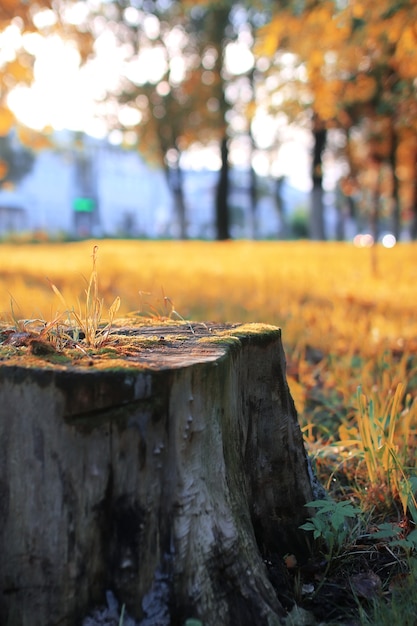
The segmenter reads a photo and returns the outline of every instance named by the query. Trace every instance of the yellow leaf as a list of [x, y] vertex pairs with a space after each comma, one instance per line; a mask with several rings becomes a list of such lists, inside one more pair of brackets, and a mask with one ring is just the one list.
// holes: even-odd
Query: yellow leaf
[[7, 175], [9, 169], [8, 165], [4, 160], [0, 160], [0, 178], [1, 180], [4, 179]]
[[365, 13], [365, 9], [362, 1], [357, 1], [353, 2], [352, 10], [352, 14], [354, 18], [359, 19], [363, 18]]
[[339, 434], [340, 440], [342, 444], [347, 445], [359, 444], [359, 434], [357, 428], [353, 427], [349, 427], [342, 423], [339, 427]]
[[28, 83], [32, 82], [33, 75], [31, 67], [17, 59], [9, 63], [8, 63], [6, 71], [7, 75], [12, 76], [16, 82], [21, 83], [21, 82]]
[[49, 148], [52, 144], [52, 141], [47, 132], [39, 132], [22, 125], [18, 125], [17, 132], [20, 142], [24, 145], [34, 150], [40, 150]]
[[287, 379], [290, 390], [292, 396], [298, 413], [301, 414], [304, 412], [305, 404], [305, 390], [303, 386], [294, 378], [288, 375]]
[[10, 110], [4, 107], [0, 107], [0, 136], [7, 136], [11, 129], [13, 125], [15, 120], [14, 116]]

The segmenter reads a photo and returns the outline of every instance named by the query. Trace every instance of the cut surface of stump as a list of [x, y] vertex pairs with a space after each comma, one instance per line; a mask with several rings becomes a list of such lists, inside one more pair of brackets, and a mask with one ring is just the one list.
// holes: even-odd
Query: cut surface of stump
[[0, 623], [4, 626], [46, 626], [50, 624], [78, 625], [93, 607], [104, 603], [106, 589], [111, 591], [140, 626], [181, 624], [194, 617], [208, 626], [279, 624], [285, 612], [279, 593], [285, 586], [285, 568], [279, 564], [286, 553], [302, 554], [306, 547], [299, 527], [310, 513], [304, 505], [314, 498], [312, 476], [285, 373], [285, 360], [279, 328], [264, 325], [163, 323], [145, 323], [131, 317], [120, 321], [105, 345], [93, 351], [70, 350], [63, 354], [32, 344], [36, 338], [18, 342], [9, 336], [0, 346], [0, 546]]

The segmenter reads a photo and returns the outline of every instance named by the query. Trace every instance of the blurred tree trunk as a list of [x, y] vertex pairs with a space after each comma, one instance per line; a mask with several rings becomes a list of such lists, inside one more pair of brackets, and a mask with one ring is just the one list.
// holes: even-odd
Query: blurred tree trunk
[[[249, 164], [250, 172], [249, 200], [250, 206], [250, 218], [251, 222], [250, 227], [251, 239], [257, 239], [259, 232], [257, 214], [258, 192], [258, 184], [257, 175], [253, 165], [254, 156], [256, 145], [255, 139], [252, 130], [251, 122], [249, 122], [248, 132], [248, 136], [250, 148]], [[251, 97], [250, 105], [256, 106], [255, 99], [255, 68], [253, 67], [248, 74], [248, 86], [250, 87]]]
[[372, 164], [375, 173], [374, 182], [371, 199], [370, 214], [370, 228], [371, 234], [375, 243], [378, 241], [380, 226], [380, 210], [381, 188], [381, 170], [382, 162], [376, 157], [374, 157]]
[[166, 168], [168, 184], [172, 194], [174, 202], [174, 208], [178, 226], [178, 237], [181, 239], [188, 239], [187, 224], [186, 207], [184, 195], [183, 180], [183, 172], [178, 161], [176, 167], [168, 166]]
[[394, 206], [393, 207], [393, 212], [392, 223], [393, 233], [397, 241], [400, 239], [401, 233], [401, 210], [399, 194], [399, 181], [397, 175], [397, 153], [398, 139], [394, 129], [393, 131], [391, 148], [389, 158], [390, 165], [392, 170], [393, 182], [393, 189], [392, 193]]
[[230, 239], [230, 228], [229, 203], [229, 162], [228, 158], [229, 154], [228, 141], [226, 136], [222, 138], [221, 147], [221, 160], [222, 162], [216, 195], [216, 237], [218, 241]]
[[314, 240], [325, 240], [324, 214], [323, 199], [323, 192], [322, 181], [323, 177], [322, 166], [322, 155], [326, 144], [327, 132], [322, 121], [316, 116], [313, 121], [313, 129], [312, 129], [314, 141], [313, 151], [312, 176], [313, 187], [311, 195], [310, 235], [310, 238]]
[[4, 136], [0, 136], [0, 160], [2, 163], [2, 169], [1, 186], [10, 183], [14, 184], [18, 183], [26, 177], [32, 170], [35, 160], [35, 156], [33, 152], [21, 145], [11, 133]]
[[414, 204], [412, 209], [412, 213], [410, 227], [410, 236], [412, 240], [417, 240], [417, 193], [414, 199]]
[[257, 239], [258, 235], [257, 205], [258, 196], [257, 181], [257, 176], [251, 161], [250, 168], [250, 175], [249, 198], [250, 204], [251, 226], [251, 235], [252, 239]]
[[[414, 184], [414, 192], [413, 203], [411, 209], [411, 219], [409, 231], [410, 236], [412, 240], [417, 240], [417, 181]], [[417, 176], [417, 161], [415, 167], [415, 173]]]
[[280, 221], [280, 239], [286, 239], [289, 235], [289, 229], [287, 224], [286, 211], [283, 194], [283, 187], [285, 180], [285, 176], [280, 176], [274, 180], [275, 193], [274, 197]]

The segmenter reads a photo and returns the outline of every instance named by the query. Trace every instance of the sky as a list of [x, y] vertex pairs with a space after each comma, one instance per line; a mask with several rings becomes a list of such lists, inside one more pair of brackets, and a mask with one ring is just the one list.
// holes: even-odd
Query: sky
[[32, 45], [36, 55], [33, 86], [29, 87], [18, 87], [8, 96], [8, 104], [20, 121], [30, 127], [39, 130], [49, 127], [56, 129], [82, 130], [94, 136], [104, 136], [106, 130], [103, 122], [96, 119], [95, 112], [95, 101], [107, 86], [112, 72], [116, 70], [114, 57], [110, 59], [103, 56], [99, 63], [91, 63], [81, 68], [80, 55], [74, 46], [56, 36], [45, 38], [37, 36]]

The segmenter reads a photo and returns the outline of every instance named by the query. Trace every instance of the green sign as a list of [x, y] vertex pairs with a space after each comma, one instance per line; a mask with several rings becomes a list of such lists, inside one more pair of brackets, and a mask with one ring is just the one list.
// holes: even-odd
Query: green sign
[[93, 212], [95, 207], [95, 203], [93, 199], [89, 198], [79, 197], [74, 199], [73, 206], [75, 212], [80, 212], [89, 213]]

